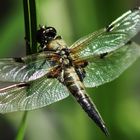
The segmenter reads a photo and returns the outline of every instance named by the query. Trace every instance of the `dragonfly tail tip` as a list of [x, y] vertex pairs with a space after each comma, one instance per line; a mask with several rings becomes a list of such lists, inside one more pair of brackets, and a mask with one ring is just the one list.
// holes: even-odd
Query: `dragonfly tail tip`
[[102, 125], [101, 129], [106, 136], [110, 136], [109, 132], [106, 126], [104, 125]]

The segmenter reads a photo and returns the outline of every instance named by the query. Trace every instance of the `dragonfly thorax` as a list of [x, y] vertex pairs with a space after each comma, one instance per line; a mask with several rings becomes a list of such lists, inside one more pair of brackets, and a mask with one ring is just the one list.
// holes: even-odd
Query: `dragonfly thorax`
[[69, 66], [73, 64], [71, 64], [71, 60], [72, 60], [70, 56], [69, 49], [65, 48], [61, 50], [60, 50], [59, 54], [61, 58], [60, 60], [60, 64], [61, 63], [66, 66]]

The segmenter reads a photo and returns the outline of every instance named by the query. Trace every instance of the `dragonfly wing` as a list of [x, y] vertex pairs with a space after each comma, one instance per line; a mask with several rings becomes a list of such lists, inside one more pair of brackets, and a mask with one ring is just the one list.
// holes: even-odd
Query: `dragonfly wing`
[[88, 65], [85, 69], [86, 73], [86, 77], [85, 77], [83, 82], [86, 87], [93, 87], [98, 86], [111, 81], [115, 79], [124, 71], [140, 56], [140, 46], [133, 42], [132, 42], [128, 44], [109, 54], [108, 54], [103, 58], [91, 58]]
[[40, 108], [66, 98], [69, 94], [67, 88], [63, 85], [56, 79], [50, 79], [45, 76], [44, 76], [36, 80], [26, 83], [22, 83], [16, 84], [0, 90], [0, 113], [5, 113], [17, 111], [30, 110]]
[[71, 51], [71, 55], [75, 58], [76, 57], [80, 57], [84, 58], [92, 56], [97, 55], [104, 53], [113, 51], [124, 45], [133, 37], [140, 31], [140, 8], [138, 8], [129, 11], [125, 13], [120, 17], [105, 28], [98, 31], [90, 34], [82, 38], [76, 42], [70, 47]]
[[27, 56], [28, 57], [20, 58], [7, 58], [0, 59], [0, 81], [5, 82], [25, 82], [29, 81], [34, 80], [41, 77], [47, 73], [48, 73], [51, 68], [55, 65], [51, 59], [50, 58], [52, 54], [48, 52], [47, 54], [44, 52], [36, 54], [35, 54]]

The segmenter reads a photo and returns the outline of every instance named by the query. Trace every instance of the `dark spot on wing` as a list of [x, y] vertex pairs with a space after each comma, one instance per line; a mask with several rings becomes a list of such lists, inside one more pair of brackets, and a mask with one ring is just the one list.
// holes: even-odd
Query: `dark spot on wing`
[[77, 68], [81, 67], [79, 68], [86, 68], [84, 67], [88, 66], [88, 61], [80, 61], [75, 63], [75, 67]]
[[21, 87], [28, 87], [30, 85], [26, 83], [19, 83], [21, 84], [18, 84], [15, 86], [20, 88]]
[[86, 60], [83, 65], [80, 66], [83, 68], [85, 68], [88, 64], [88, 62]]
[[109, 54], [107, 52], [105, 53], [100, 54], [100, 58], [102, 59], [107, 55]]
[[115, 25], [108, 25], [106, 28], [106, 32], [110, 32], [114, 26]]
[[132, 43], [131, 39], [130, 41], [129, 41], [124, 45], [131, 45]]
[[21, 59], [23, 58], [13, 58], [15, 62], [23, 63], [25, 62]]
[[58, 78], [59, 77], [62, 70], [61, 66], [59, 66], [52, 68], [47, 74], [47, 78]]
[[139, 10], [140, 10], [140, 7], [134, 7], [131, 11], [133, 12]]
[[29, 83], [19, 83], [21, 84], [17, 84], [16, 87], [19, 88], [24, 88], [25, 89], [25, 93], [27, 97], [31, 95], [32, 94], [32, 90]]

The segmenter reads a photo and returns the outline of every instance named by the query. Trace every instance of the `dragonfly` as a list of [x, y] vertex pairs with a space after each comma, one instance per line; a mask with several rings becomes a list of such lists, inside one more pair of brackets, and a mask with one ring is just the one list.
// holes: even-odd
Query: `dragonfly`
[[115, 79], [129, 67], [140, 55], [140, 46], [136, 43], [130, 40], [140, 31], [140, 8], [136, 8], [128, 11], [118, 18], [113, 22], [106, 27], [99, 30], [81, 38], [69, 47], [61, 36], [57, 35], [57, 30], [53, 27], [40, 26], [40, 27], [37, 31], [37, 41], [40, 48], [40, 52], [20, 58], [0, 58], [0, 82], [10, 82], [14, 84], [0, 89], [0, 113], [10, 113], [8, 112], [31, 110], [43, 107], [58, 101], [62, 100], [70, 95], [74, 97], [74, 98], [88, 115], [105, 134], [108, 135], [108, 131], [106, 126], [96, 106], [87, 93], [85, 88], [95, 87], [111, 81]]

